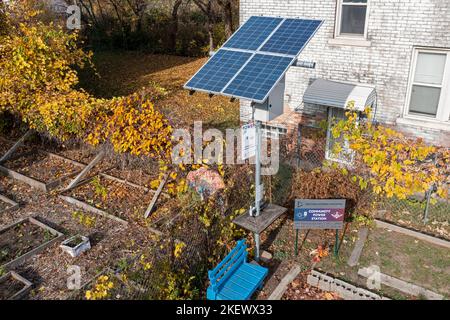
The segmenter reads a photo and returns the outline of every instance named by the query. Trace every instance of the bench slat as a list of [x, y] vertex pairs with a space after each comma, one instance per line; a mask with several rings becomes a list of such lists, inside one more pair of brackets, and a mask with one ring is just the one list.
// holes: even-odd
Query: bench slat
[[268, 273], [268, 269], [258, 265], [250, 264], [246, 262], [247, 253], [246, 249], [245, 240], [240, 240], [235, 248], [220, 262], [216, 268], [208, 272], [211, 284], [208, 288], [207, 297], [208, 299], [217, 300], [248, 300], [256, 290], [260, 287]]
[[210, 271], [213, 275], [215, 274], [219, 271], [227, 264], [232, 261], [231, 257], [235, 256], [238, 251], [242, 251], [243, 248], [246, 249], [245, 240], [239, 240], [237, 243], [236, 247], [232, 249], [230, 253], [211, 271]]

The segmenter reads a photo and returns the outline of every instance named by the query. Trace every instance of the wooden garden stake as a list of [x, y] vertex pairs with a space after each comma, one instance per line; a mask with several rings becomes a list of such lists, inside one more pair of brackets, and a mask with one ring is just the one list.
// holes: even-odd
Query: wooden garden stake
[[8, 160], [13, 154], [24, 142], [34, 131], [33, 130], [29, 130], [10, 148], [0, 159], [0, 163], [2, 163]]
[[102, 150], [77, 176], [73, 179], [66, 189], [66, 191], [78, 185], [79, 183], [94, 166], [100, 161], [101, 161], [105, 154], [104, 150], [103, 152]]
[[161, 180], [160, 184], [153, 197], [151, 202], [146, 211], [144, 217], [147, 218], [149, 217], [160, 195], [166, 183], [168, 178], [168, 174], [166, 172]]

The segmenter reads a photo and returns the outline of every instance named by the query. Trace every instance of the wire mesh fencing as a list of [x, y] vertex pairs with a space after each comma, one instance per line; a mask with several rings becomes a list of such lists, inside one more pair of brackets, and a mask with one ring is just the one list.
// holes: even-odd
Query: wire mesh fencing
[[388, 197], [377, 198], [376, 207], [376, 212], [375, 217], [379, 219], [421, 232], [427, 233], [441, 238], [450, 239], [450, 228], [449, 224], [450, 218], [450, 203], [449, 199], [440, 198], [434, 194], [426, 194], [410, 196], [405, 199], [400, 199], [397, 197], [386, 198]]

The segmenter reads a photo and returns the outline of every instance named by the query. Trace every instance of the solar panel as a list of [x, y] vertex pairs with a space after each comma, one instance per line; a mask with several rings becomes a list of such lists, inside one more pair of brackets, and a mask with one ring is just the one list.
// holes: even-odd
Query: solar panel
[[306, 19], [290, 19], [267, 17], [251, 17], [224, 45], [188, 82], [185, 86], [186, 89], [194, 90], [246, 99], [259, 103], [265, 102], [271, 92], [322, 24], [322, 21]]
[[185, 86], [187, 88], [195, 88], [195, 90], [201, 90], [209, 92], [220, 92], [235, 75], [244, 65], [252, 55], [251, 53], [225, 50], [219, 50], [197, 73]]
[[249, 18], [247, 22], [225, 43], [223, 47], [228, 48], [232, 48], [248, 50], [257, 50], [276, 28], [283, 20], [282, 18], [260, 17], [253, 16]]
[[269, 39], [259, 51], [278, 53], [290, 55], [298, 55], [314, 35], [320, 26], [322, 22], [317, 20], [293, 19], [286, 19], [273, 35]]
[[267, 96], [271, 90], [277, 83], [284, 74], [292, 62], [293, 58], [269, 55], [256, 54], [226, 88], [223, 93], [236, 97], [240, 97], [262, 102], [266, 100]]

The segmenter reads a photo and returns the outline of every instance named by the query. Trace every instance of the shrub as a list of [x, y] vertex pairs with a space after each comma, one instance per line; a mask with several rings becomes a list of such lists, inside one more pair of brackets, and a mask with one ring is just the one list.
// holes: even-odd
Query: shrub
[[367, 190], [362, 190], [357, 183], [353, 181], [350, 174], [344, 170], [328, 168], [318, 169], [308, 172], [301, 170], [297, 170], [294, 174], [292, 181], [292, 188], [290, 198], [292, 207], [295, 199], [346, 199], [346, 218], [362, 215], [370, 215], [371, 202], [370, 195]]

